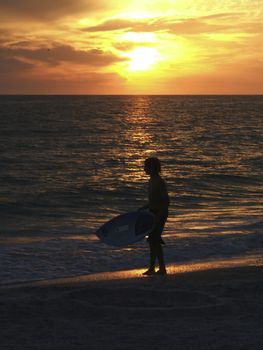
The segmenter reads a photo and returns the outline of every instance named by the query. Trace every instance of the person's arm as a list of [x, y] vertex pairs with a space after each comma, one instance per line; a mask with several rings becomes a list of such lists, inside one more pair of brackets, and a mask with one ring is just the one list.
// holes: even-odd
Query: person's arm
[[159, 187], [161, 198], [160, 208], [158, 214], [161, 218], [164, 215], [166, 215], [167, 211], [168, 208], [170, 203], [165, 181], [164, 180], [158, 185], [161, 187]]

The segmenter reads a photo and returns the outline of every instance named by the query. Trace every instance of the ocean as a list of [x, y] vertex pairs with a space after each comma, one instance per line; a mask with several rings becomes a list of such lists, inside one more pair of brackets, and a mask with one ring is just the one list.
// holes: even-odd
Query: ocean
[[170, 214], [164, 233], [166, 260], [168, 264], [186, 263], [233, 257], [262, 256], [263, 240], [263, 96], [0, 96], [0, 284], [86, 274], [95, 272], [137, 268], [146, 266], [148, 262], [148, 248], [145, 240], [123, 249], [106, 246], [93, 235], [97, 228], [107, 220], [119, 214], [139, 208], [147, 202], [147, 178], [143, 171], [144, 158], [156, 155], [162, 162], [162, 175], [166, 181], [171, 200]]

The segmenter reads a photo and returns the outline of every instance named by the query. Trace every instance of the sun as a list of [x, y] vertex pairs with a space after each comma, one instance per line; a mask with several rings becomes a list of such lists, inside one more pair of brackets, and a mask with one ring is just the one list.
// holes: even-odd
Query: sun
[[150, 69], [153, 65], [157, 63], [159, 57], [159, 53], [158, 52], [155, 48], [140, 47], [136, 48], [132, 51], [126, 54], [129, 59], [129, 70], [134, 72], [137, 71], [142, 71]]

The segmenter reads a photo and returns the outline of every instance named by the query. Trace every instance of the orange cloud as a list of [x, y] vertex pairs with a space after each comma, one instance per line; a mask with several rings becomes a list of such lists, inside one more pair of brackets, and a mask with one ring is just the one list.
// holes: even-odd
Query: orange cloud
[[29, 60], [30, 62], [39, 61], [44, 63], [48, 65], [58, 65], [63, 62], [68, 62], [90, 66], [102, 67], [110, 65], [116, 62], [122, 61], [123, 59], [109, 52], [98, 49], [82, 50], [78, 50], [68, 45], [64, 45], [60, 46], [56, 46], [49, 48], [42, 48], [36, 49], [4, 47], [0, 48], [0, 55], [5, 62], [9, 59], [11, 69], [12, 62], [20, 62], [22, 68], [22, 62], [26, 62]]
[[89, 32], [94, 32], [117, 31], [117, 30], [139, 32], [152, 32], [165, 31], [180, 35], [191, 34], [198, 34], [202, 33], [218, 31], [222, 31], [231, 27], [230, 25], [209, 23], [208, 21], [212, 19], [224, 18], [228, 18], [231, 16], [235, 16], [235, 14], [218, 14], [213, 16], [207, 16], [199, 18], [185, 19], [158, 18], [152, 19], [135, 20], [125, 19], [116, 19], [108, 20], [95, 26], [86, 27], [82, 29], [82, 31]]
[[217, 71], [212, 74], [207, 73], [197, 74], [193, 74], [190, 76], [179, 76], [181, 77], [167, 79], [165, 83], [171, 92], [175, 94], [249, 94], [257, 94], [262, 93], [263, 81], [263, 66], [262, 61], [247, 60], [236, 62], [236, 67], [235, 71], [230, 64], [223, 66]]
[[34, 0], [9, 0], [7, 1], [0, 1], [0, 8], [1, 18], [5, 18], [7, 16], [11, 16], [14, 18], [21, 18], [39, 20], [53, 20], [65, 16], [71, 16], [75, 14], [82, 14], [86, 11], [87, 13], [100, 10], [105, 10], [108, 5], [106, 0], [91, 0], [87, 1], [83, 0], [61, 0], [57, 1], [51, 0], [40, 1]]
[[[24, 62], [15, 58], [9, 57], [5, 57], [7, 58], [2, 58], [0, 61], [0, 74], [2, 77], [2, 79], [4, 75], [6, 75], [10, 76], [10, 72], [12, 72], [12, 74], [16, 74], [17, 72], [30, 70], [33, 66], [32, 64]], [[3, 83], [3, 82], [4, 81], [0, 82]]]
[[[1, 93], [131, 93], [232, 93], [263, 92], [262, 75], [263, 58], [262, 36], [263, 30], [261, 1], [253, 0], [215, 2], [211, 0], [180, 0], [173, 2], [173, 7], [170, 0], [125, 1], [91, 0], [47, 0], [43, 1], [29, 0], [0, 0], [0, 55]], [[146, 70], [128, 70], [133, 56], [137, 49], [141, 52], [155, 52], [158, 58], [148, 71], [150, 58], [138, 55], [135, 63]]]
[[113, 94], [112, 86], [115, 84], [117, 88], [115, 93], [122, 93], [123, 87], [124, 79], [113, 73], [100, 73], [88, 72], [84, 74], [70, 73], [68, 75], [62, 74], [46, 74], [41, 76], [38, 74], [36, 75], [24, 72], [14, 72], [14, 74], [7, 74], [2, 76], [0, 87], [0, 94], [79, 94]]

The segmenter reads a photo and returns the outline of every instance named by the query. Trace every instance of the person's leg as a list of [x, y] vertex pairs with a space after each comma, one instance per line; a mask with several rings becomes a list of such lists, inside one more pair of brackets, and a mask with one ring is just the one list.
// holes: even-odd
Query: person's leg
[[155, 264], [157, 256], [156, 246], [155, 243], [150, 241], [149, 243], [150, 245], [150, 268], [151, 270], [155, 270]]
[[155, 273], [155, 265], [157, 254], [156, 245], [150, 240], [149, 239], [150, 256], [150, 266], [148, 270], [143, 273], [145, 275], [150, 275]]
[[167, 215], [161, 218], [159, 222], [158, 229], [159, 238], [157, 242], [156, 253], [157, 259], [158, 257], [159, 267], [159, 271], [156, 273], [163, 275], [167, 273], [166, 270], [164, 259], [163, 249], [162, 247], [162, 243], [164, 243], [161, 237], [163, 231], [168, 215], [167, 213]]
[[166, 269], [164, 260], [163, 251], [161, 243], [159, 243], [156, 247], [156, 254], [158, 259], [159, 265], [159, 269], [158, 273], [161, 274], [166, 274]]

